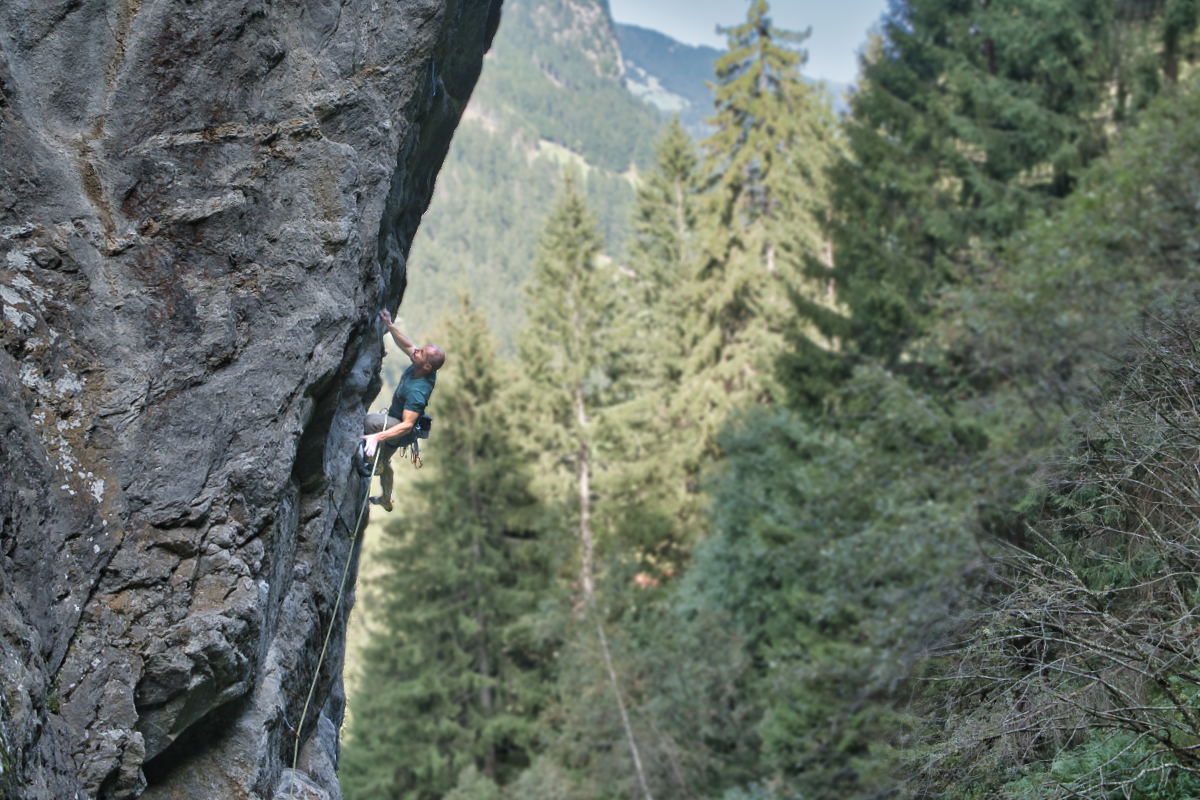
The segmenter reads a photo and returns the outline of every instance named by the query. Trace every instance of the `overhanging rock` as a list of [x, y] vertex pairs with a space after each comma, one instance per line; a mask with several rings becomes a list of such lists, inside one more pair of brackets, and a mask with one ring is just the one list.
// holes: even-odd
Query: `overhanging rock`
[[[0, 0], [0, 311], [0, 796], [7, 798], [272, 798], [278, 792], [296, 740], [292, 733], [314, 673], [365, 486], [349, 467], [366, 404], [379, 390], [380, 333], [373, 312], [397, 305], [404, 291], [407, 250], [499, 20], [500, 0]], [[342, 606], [301, 739], [300, 782], [311, 795], [339, 797], [334, 770], [343, 704], [341, 665], [347, 601]]]

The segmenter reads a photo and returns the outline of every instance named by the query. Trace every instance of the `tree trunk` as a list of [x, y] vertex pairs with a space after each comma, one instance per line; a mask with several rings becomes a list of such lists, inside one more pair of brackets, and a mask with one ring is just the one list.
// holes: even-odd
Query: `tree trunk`
[[594, 570], [593, 566], [594, 548], [590, 516], [590, 456], [586, 436], [587, 420], [583, 394], [583, 387], [581, 383], [576, 386], [576, 409], [579, 428], [578, 481], [580, 509], [581, 571], [581, 585], [584, 593], [585, 603], [590, 606], [594, 606]]
[[[826, 221], [827, 225], [826, 230], [824, 257], [825, 265], [831, 272], [834, 267], [834, 261], [833, 242], [832, 235], [828, 232], [831, 226], [832, 218], [832, 212], [830, 208], [826, 209]], [[834, 305], [836, 298], [836, 280], [831, 276], [828, 280], [826, 290], [826, 299], [830, 306]]]
[[[477, 576], [473, 584], [475, 597], [476, 621], [479, 628], [478, 637], [478, 671], [482, 684], [479, 694], [479, 701], [482, 713], [485, 718], [490, 717], [493, 704], [493, 691], [488, 682], [490, 675], [490, 663], [488, 651], [487, 620], [483, 603], [483, 586]], [[494, 744], [489, 743], [483, 757], [483, 772], [492, 780], [496, 780], [496, 757]], [[469, 501], [477, 517], [482, 519], [484, 515], [479, 495], [472, 481]], [[482, 545], [477, 535], [472, 541], [472, 553], [477, 571], [482, 565]], [[474, 450], [468, 450], [467, 459], [468, 468], [474, 475], [475, 455]]]
[[600, 614], [595, 600], [594, 567], [594, 541], [591, 528], [590, 509], [590, 455], [586, 435], [587, 418], [582, 383], [575, 386], [576, 411], [579, 428], [578, 482], [580, 507], [581, 571], [581, 586], [584, 593], [585, 607], [594, 617], [605, 663], [634, 763], [636, 775], [645, 800], [652, 800], [638, 749], [621, 692]]
[[[675, 268], [673, 278], [677, 280], [685, 274], [684, 269], [686, 262], [685, 249], [688, 233], [685, 211], [685, 199], [684, 186], [677, 179], [674, 183], [675, 197], [675, 218], [677, 250]], [[676, 285], [672, 281], [672, 289]]]
[[1173, 85], [1177, 83], [1178, 79], [1178, 64], [1179, 60], [1178, 47], [1174, 40], [1168, 39], [1164, 47], [1163, 54], [1163, 74], [1169, 84]]

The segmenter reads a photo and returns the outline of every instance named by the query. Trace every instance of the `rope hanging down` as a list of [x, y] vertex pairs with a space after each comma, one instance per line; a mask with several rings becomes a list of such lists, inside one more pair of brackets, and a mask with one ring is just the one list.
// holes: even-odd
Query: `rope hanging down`
[[[326, 631], [316, 667], [297, 726], [293, 728], [288, 721], [284, 710], [280, 708], [284, 723], [294, 736], [293, 758], [289, 778], [289, 800], [295, 797], [295, 774], [297, 768], [302, 729], [319, 679], [322, 666], [344, 594], [349, 571], [362, 522], [369, 506], [370, 490], [368, 485], [357, 520], [351, 534], [351, 540], [329, 624]], [[368, 471], [358, 470], [360, 475], [369, 479], [375, 475], [383, 448], [377, 444], [374, 455], [374, 459]], [[418, 424], [418, 437], [427, 438], [432, 422], [428, 417], [422, 417]], [[419, 446], [414, 440], [411, 456], [414, 466], [420, 468]], [[431, 57], [431, 82], [436, 97], [436, 79], [434, 71], [434, 62]], [[358, 459], [356, 454], [355, 461], [356, 469]]]
[[[295, 738], [291, 771], [289, 778], [289, 798], [294, 798], [295, 780], [302, 730], [319, 678], [324, 659], [344, 594], [349, 570], [353, 558], [355, 546], [364, 516], [369, 506], [370, 491], [369, 486], [364, 495], [364, 500], [354, 527], [348, 552], [329, 625], [325, 635], [317, 663], [298, 724], [294, 729], [288, 725]], [[377, 447], [370, 474], [374, 475], [382, 448]], [[288, 724], [285, 716], [284, 723]]]

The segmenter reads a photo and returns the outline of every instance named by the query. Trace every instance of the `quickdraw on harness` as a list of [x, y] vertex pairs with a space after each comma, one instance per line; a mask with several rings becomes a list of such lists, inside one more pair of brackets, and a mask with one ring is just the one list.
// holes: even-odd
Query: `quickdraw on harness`
[[409, 456], [415, 468], [419, 469], [423, 464], [420, 454], [419, 440], [424, 439], [428, 439], [432, 425], [432, 417], [425, 415], [420, 415], [417, 420], [415, 425], [416, 437], [409, 447], [401, 448], [400, 452], [402, 457], [409, 451]]

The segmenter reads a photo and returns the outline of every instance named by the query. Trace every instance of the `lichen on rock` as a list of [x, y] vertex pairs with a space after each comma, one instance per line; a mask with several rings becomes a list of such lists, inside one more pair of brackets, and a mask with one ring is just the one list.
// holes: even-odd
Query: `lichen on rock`
[[[4, 0], [0, 5], [0, 642], [0, 794], [5, 798], [275, 798], [290, 762], [302, 705], [315, 677], [314, 703], [300, 733], [299, 777], [312, 796], [339, 797], [334, 773], [344, 700], [341, 688], [342, 635], [353, 591], [332, 618], [342, 567], [354, 554], [356, 512], [367, 488], [349, 466], [367, 404], [379, 390], [380, 335], [374, 311], [397, 306], [405, 290], [407, 249], [499, 21], [500, 0], [233, 0]], [[317, 671], [321, 640], [333, 625], [331, 653]]]

